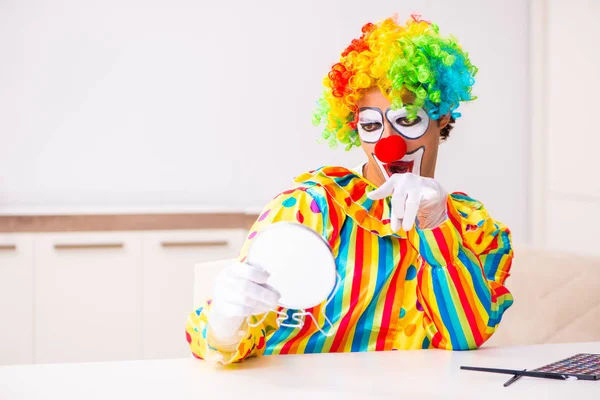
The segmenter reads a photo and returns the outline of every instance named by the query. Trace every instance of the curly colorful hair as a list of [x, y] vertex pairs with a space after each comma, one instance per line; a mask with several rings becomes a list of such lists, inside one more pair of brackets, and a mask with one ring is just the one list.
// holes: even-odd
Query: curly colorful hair
[[[441, 37], [437, 25], [420, 19], [419, 15], [412, 15], [403, 27], [393, 17], [374, 24], [368, 23], [362, 27], [362, 37], [353, 40], [341, 55], [340, 61], [333, 66], [324, 80], [325, 91], [318, 101], [313, 117], [313, 123], [318, 126], [324, 125], [322, 136], [333, 149], [342, 143], [348, 151], [354, 146], [360, 146], [360, 141], [356, 128], [358, 117], [357, 103], [366, 89], [377, 86], [390, 100], [393, 108], [407, 107], [409, 117], [415, 116], [418, 109], [423, 108], [433, 120], [449, 114], [452, 122], [461, 115], [456, 110], [461, 102], [475, 99], [471, 92], [477, 70], [454, 37]], [[407, 94], [412, 98], [410, 104], [402, 104]], [[446, 137], [449, 131], [441, 136]]]

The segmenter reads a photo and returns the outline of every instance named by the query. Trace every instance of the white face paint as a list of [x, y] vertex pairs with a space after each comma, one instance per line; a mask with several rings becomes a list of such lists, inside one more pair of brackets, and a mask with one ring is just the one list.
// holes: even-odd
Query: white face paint
[[[411, 140], [416, 139], [424, 135], [429, 126], [430, 119], [427, 113], [422, 109], [418, 110], [415, 119], [411, 120], [407, 118], [408, 112], [406, 108], [396, 109], [398, 110], [387, 109], [385, 115], [393, 130], [405, 138]], [[366, 107], [360, 109], [357, 129], [361, 140], [367, 143], [376, 143], [382, 136], [384, 131], [383, 114], [381, 110], [377, 108]]]
[[394, 130], [395, 131], [405, 138], [410, 140], [419, 138], [425, 134], [429, 126], [430, 119], [427, 113], [422, 109], [418, 110], [415, 119], [411, 120], [407, 119], [408, 112], [406, 108], [403, 108], [395, 110], [388, 109], [386, 112], [386, 118]]
[[[427, 131], [430, 121], [428, 114], [423, 109], [419, 109], [415, 118], [411, 120], [408, 119], [408, 110], [404, 108], [393, 110], [389, 108], [385, 112], [385, 117], [393, 130], [407, 140], [414, 140], [423, 136]], [[376, 143], [382, 138], [384, 131], [383, 111], [378, 108], [370, 107], [360, 108], [357, 129], [362, 141], [368, 143]], [[378, 160], [374, 153], [373, 156], [381, 170], [386, 180], [392, 175], [396, 173], [412, 173], [420, 177], [421, 165], [426, 147], [422, 146], [408, 153], [400, 160], [391, 163], [385, 164]]]
[[380, 109], [376, 108], [361, 108], [359, 112], [359, 118], [357, 128], [361, 140], [367, 143], [376, 143], [381, 137], [384, 130], [383, 115]]

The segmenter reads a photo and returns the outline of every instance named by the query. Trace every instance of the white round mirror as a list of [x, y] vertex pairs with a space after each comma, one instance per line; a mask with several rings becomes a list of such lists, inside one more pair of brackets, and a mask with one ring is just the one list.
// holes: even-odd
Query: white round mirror
[[311, 229], [297, 223], [279, 222], [271, 225], [259, 232], [250, 245], [246, 261], [251, 265], [264, 269], [270, 274], [267, 284], [271, 286], [281, 294], [279, 305], [289, 309], [307, 309], [315, 306], [325, 301], [334, 288], [336, 281], [336, 271], [335, 260], [329, 246], [323, 238]]

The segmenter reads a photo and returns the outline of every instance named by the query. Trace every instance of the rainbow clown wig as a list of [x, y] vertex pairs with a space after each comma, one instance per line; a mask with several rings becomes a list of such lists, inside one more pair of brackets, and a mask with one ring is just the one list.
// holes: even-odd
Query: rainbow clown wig
[[[475, 99], [471, 92], [477, 70], [454, 37], [441, 37], [437, 25], [420, 19], [418, 15], [413, 15], [404, 26], [398, 24], [395, 17], [386, 19], [376, 24], [369, 23], [363, 26], [361, 37], [353, 40], [341, 55], [340, 61], [333, 66], [324, 80], [325, 92], [319, 100], [313, 118], [314, 125], [324, 125], [322, 136], [332, 148], [342, 143], [348, 151], [354, 146], [361, 146], [356, 127], [358, 116], [357, 103], [364, 91], [376, 86], [386, 95], [392, 104], [392, 108], [407, 108], [409, 118], [416, 116], [417, 110], [423, 108], [431, 119], [437, 120], [442, 116], [450, 114], [452, 122], [461, 115], [456, 110], [461, 102]], [[407, 97], [411, 99], [410, 104], [402, 104]]]

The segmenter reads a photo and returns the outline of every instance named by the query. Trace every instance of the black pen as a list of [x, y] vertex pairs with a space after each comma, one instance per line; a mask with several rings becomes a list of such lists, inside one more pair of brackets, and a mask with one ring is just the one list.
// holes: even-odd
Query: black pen
[[477, 367], [461, 366], [460, 369], [464, 370], [484, 372], [494, 373], [526, 376], [538, 378], [554, 379], [563, 380], [576, 380], [580, 379], [590, 380], [594, 380], [595, 378], [591, 376], [589, 377], [585, 375], [562, 374], [560, 373], [535, 371], [517, 370], [508, 369], [488, 368]]
[[[524, 375], [515, 375], [511, 378], [506, 382], [505, 382], [503, 386], [506, 387], [510, 386], [511, 384], [515, 382], [523, 376]], [[525, 368], [523, 371], [527, 371]]]

